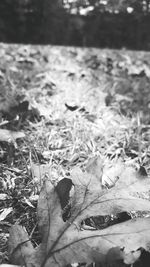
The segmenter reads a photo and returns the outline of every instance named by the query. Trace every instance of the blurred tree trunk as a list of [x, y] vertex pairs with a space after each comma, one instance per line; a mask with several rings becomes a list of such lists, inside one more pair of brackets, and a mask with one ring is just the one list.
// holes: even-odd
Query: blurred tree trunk
[[63, 32], [63, 20], [65, 15], [65, 11], [63, 7], [63, 3], [62, 0], [43, 0], [42, 11], [42, 25], [41, 30], [42, 30], [41, 34], [42, 42], [46, 43], [49, 42], [53, 43], [53, 44], [58, 42], [60, 37], [62, 34], [61, 29]]

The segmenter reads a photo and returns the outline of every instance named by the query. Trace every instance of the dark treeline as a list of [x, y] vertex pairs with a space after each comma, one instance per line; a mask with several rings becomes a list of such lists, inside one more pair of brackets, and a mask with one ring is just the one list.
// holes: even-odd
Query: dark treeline
[[4, 0], [0, 2], [0, 42], [30, 43], [66, 45], [85, 46], [105, 47], [112, 48], [120, 48], [125, 47], [129, 49], [135, 49], [150, 50], [150, 36], [149, 32], [150, 24], [150, 13], [130, 13], [120, 12], [116, 14], [108, 12], [92, 12], [85, 16], [78, 14], [73, 15], [68, 12], [61, 6], [56, 6], [56, 0], [37, 0], [20, 1], [18, 0]]
[[125, 47], [130, 49], [134, 49], [149, 50], [150, 48], [150, 36], [149, 32], [150, 26], [150, 15], [140, 16], [136, 16], [136, 14], [121, 13], [117, 14], [103, 13], [99, 16], [93, 16], [89, 17], [85, 26], [85, 34], [86, 44], [89, 46], [105, 47], [114, 48], [121, 48]]

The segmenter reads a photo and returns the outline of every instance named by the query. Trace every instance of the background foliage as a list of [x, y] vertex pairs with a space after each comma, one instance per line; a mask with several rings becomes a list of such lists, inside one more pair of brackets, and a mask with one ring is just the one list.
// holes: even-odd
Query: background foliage
[[4, 0], [0, 2], [0, 41], [8, 42], [41, 43], [48, 43], [62, 45], [68, 45], [89, 46], [102, 47], [119, 48], [126, 47], [130, 49], [138, 49], [149, 50], [150, 46], [149, 26], [150, 18], [150, 0], [65, 0], [35, 0], [13, 0]]

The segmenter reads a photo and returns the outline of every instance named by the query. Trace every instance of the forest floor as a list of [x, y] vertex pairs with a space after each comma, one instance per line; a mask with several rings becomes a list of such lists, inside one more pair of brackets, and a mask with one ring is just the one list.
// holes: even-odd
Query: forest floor
[[70, 171], [76, 165], [83, 170], [90, 159], [99, 155], [104, 158], [112, 159], [122, 156], [126, 162], [130, 162], [143, 172], [149, 175], [150, 169], [150, 63], [150, 53], [119, 50], [50, 46], [13, 45], [9, 44], [0, 44], [0, 166], [0, 263], [8, 262], [9, 258], [8, 254], [7, 243], [9, 236], [9, 229], [11, 225], [17, 223], [25, 227], [35, 247], [42, 241], [37, 226], [37, 204], [43, 177], [49, 175], [52, 180], [59, 180], [64, 177], [69, 177]]

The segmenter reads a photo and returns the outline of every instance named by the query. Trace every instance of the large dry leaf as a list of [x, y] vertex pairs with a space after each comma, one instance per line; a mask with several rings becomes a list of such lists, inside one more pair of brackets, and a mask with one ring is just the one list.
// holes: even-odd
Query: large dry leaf
[[93, 174], [95, 178], [97, 178], [99, 182], [98, 184], [100, 184], [102, 180], [103, 166], [103, 160], [99, 157], [93, 157], [95, 158], [91, 158], [88, 163], [86, 167], [86, 171], [91, 174]]
[[38, 211], [39, 227], [43, 240], [42, 245], [47, 246], [47, 243], [51, 243], [52, 241], [60, 237], [62, 230], [63, 232], [63, 227], [65, 224], [62, 219], [62, 212], [58, 195], [53, 185], [48, 181], [46, 181], [40, 195], [38, 206]]
[[125, 166], [124, 162], [121, 161], [123, 160], [118, 159], [116, 160], [111, 162], [107, 161], [109, 162], [106, 161], [104, 165], [102, 177], [102, 184], [108, 187], [109, 188], [113, 187], [115, 185], [119, 178], [121, 174], [124, 170]]
[[[47, 255], [46, 255], [44, 250], [43, 255], [44, 261], [42, 266], [64, 266], [69, 263], [85, 261], [87, 262], [94, 261], [105, 261], [107, 254], [111, 248], [119, 246], [120, 248], [125, 247], [124, 253], [125, 255], [120, 254], [122, 258], [126, 258], [129, 252], [136, 250], [140, 247], [147, 249], [150, 241], [148, 236], [150, 231], [149, 224], [150, 218], [138, 219], [133, 220], [109, 227], [103, 230], [94, 231], [82, 231], [80, 227], [80, 222], [86, 218], [87, 216], [108, 214], [113, 212], [117, 212], [128, 209], [133, 210], [136, 208], [143, 209], [143, 202], [147, 203], [146, 208], [150, 210], [150, 204], [148, 200], [144, 200], [139, 197], [131, 198], [130, 200], [130, 194], [134, 193], [134, 188], [132, 186], [127, 195], [126, 181], [122, 188], [122, 192], [119, 192], [119, 198], [116, 199], [115, 194], [118, 191], [114, 188], [105, 192], [99, 187], [97, 192], [93, 186], [91, 191], [90, 188], [90, 183], [92, 183], [92, 177], [84, 173], [78, 171], [72, 176], [75, 187], [75, 202], [72, 204], [79, 208], [72, 207], [72, 215], [69, 221], [65, 224], [61, 218], [61, 211], [56, 204], [57, 209], [55, 211], [53, 220], [58, 223], [56, 229], [55, 227], [53, 232], [51, 228], [42, 227], [48, 230], [43, 232], [49, 236], [49, 242], [46, 241]], [[133, 182], [130, 176], [131, 184], [140, 184], [139, 187], [144, 181], [148, 182], [148, 179], [140, 180], [133, 176]], [[44, 215], [42, 218], [46, 224], [53, 227], [53, 223]], [[48, 193], [48, 186], [46, 186], [46, 190], [43, 190], [43, 194], [46, 191], [47, 196], [55, 192], [55, 189]], [[135, 175], [132, 169], [127, 169], [125, 174]], [[124, 195], [126, 191], [126, 200], [128, 199], [124, 207]], [[52, 211], [44, 209], [44, 212], [50, 215]], [[139, 200], [137, 205], [134, 204]], [[40, 255], [38, 250], [37, 256]], [[143, 184], [143, 188], [145, 188], [145, 184]], [[54, 207], [54, 202], [51, 206]], [[119, 205], [117, 204], [120, 199]], [[93, 178], [93, 184], [94, 182], [94, 176]], [[136, 186], [135, 188], [135, 194], [136, 192]], [[39, 201], [39, 207], [41, 205]], [[45, 222], [51, 222], [49, 224]], [[58, 232], [56, 231], [58, 226]], [[56, 200], [57, 198], [55, 194]]]
[[22, 227], [18, 225], [15, 225], [11, 227], [10, 231], [9, 244], [8, 243], [10, 258], [11, 263], [18, 265], [25, 266], [31, 266], [32, 261], [30, 258], [30, 256], [34, 253], [34, 249], [27, 233], [25, 229]]
[[150, 243], [150, 218], [140, 218], [134, 219], [108, 227], [102, 230], [82, 230], [82, 222], [87, 218], [91, 216], [100, 216], [124, 211], [143, 210], [150, 210], [149, 192], [150, 188], [150, 179], [141, 177], [137, 174], [133, 168], [126, 167], [113, 188], [107, 190], [102, 188], [101, 183], [93, 173], [82, 172], [80, 169], [74, 169], [71, 175], [71, 178], [74, 185], [74, 192], [71, 198], [71, 215], [68, 221], [64, 222], [62, 218], [62, 212], [60, 200], [56, 188], [52, 185], [50, 181], [46, 181], [41, 192], [38, 204], [38, 208], [39, 226], [42, 238], [42, 243], [31, 256], [28, 253], [28, 260], [25, 266], [30, 266], [31, 261], [33, 266], [38, 267], [40, 266], [45, 267], [52, 266], [57, 267], [64, 266], [70, 263], [79, 262], [104, 262], [108, 261], [108, 255], [114, 252], [118, 257], [126, 262], [131, 263], [141, 254], [136, 251], [141, 247], [149, 251]]
[[[149, 212], [150, 208], [149, 194], [150, 186], [150, 180], [148, 177], [143, 178], [138, 176], [136, 171], [131, 167], [126, 167], [120, 176], [116, 184], [112, 189], [106, 190], [100, 190], [98, 183], [94, 183], [94, 177], [82, 178], [87, 176], [87, 174], [76, 168], [72, 174], [72, 179], [75, 186], [75, 194], [74, 200], [75, 204], [72, 209], [80, 213], [77, 215], [76, 220], [77, 225], [80, 225], [81, 221], [88, 217], [93, 216], [102, 215], [115, 214], [124, 211], [130, 212], [135, 210], [142, 211], [144, 210]], [[82, 212], [79, 212], [81, 207], [82, 205]], [[93, 187], [95, 189], [93, 192]], [[91, 185], [89, 182], [90, 179]], [[86, 183], [83, 182], [86, 181]]]

